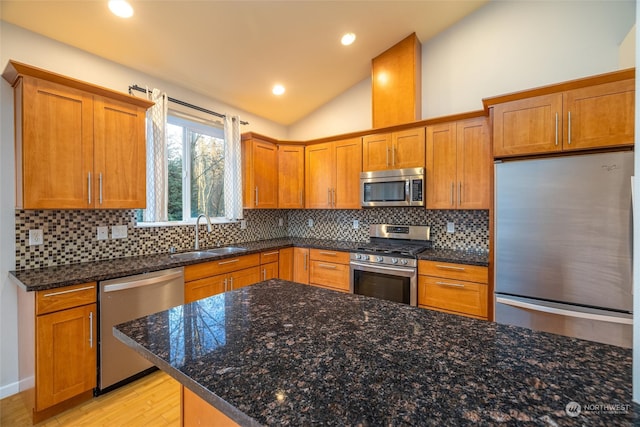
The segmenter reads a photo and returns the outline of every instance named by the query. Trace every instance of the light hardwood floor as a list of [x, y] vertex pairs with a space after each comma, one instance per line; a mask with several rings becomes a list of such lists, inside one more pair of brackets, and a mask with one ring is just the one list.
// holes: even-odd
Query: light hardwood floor
[[[157, 371], [130, 384], [86, 402], [36, 425], [40, 427], [57, 427], [104, 426], [115, 427], [180, 426], [180, 387], [179, 383], [161, 371]], [[19, 427], [31, 425], [30, 416], [20, 396], [15, 394], [0, 401], [0, 427]]]

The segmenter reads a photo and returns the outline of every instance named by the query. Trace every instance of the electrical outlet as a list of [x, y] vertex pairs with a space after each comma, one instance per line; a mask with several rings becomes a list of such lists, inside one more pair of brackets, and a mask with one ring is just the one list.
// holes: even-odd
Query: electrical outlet
[[353, 222], [353, 229], [359, 229], [359, 220], [354, 219]]
[[41, 229], [32, 229], [34, 230], [29, 230], [29, 245], [42, 245], [43, 243], [43, 230]]
[[247, 227], [247, 221], [245, 220], [241, 220], [240, 223], [240, 228], [242, 229], [246, 229]]
[[118, 239], [127, 238], [127, 226], [125, 225], [121, 225], [119, 226], [112, 226], [111, 229], [111, 233], [112, 239]]
[[313, 219], [308, 219], [308, 223], [307, 223], [309, 228], [313, 227], [314, 223]]
[[284, 225], [283, 218], [278, 218], [278, 224], [281, 228]]
[[97, 229], [97, 240], [107, 240], [108, 238], [108, 227], [106, 226], [98, 226]]
[[447, 226], [446, 229], [447, 233], [454, 233], [455, 231], [455, 226], [454, 222], [447, 222]]

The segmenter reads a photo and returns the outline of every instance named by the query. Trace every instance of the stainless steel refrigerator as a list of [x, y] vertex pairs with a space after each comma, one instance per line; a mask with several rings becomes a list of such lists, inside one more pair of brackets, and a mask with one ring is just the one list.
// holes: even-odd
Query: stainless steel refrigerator
[[495, 166], [495, 321], [626, 347], [632, 346], [632, 246], [631, 177], [633, 173], [633, 151], [499, 162]]

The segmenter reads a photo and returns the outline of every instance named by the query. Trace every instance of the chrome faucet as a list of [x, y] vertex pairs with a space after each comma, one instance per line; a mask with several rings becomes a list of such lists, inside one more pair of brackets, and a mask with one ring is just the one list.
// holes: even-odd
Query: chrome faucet
[[199, 220], [203, 217], [206, 219], [207, 223], [207, 228], [208, 232], [212, 232], [212, 225], [209, 216], [201, 213], [197, 218], [195, 226], [195, 250], [199, 250]]

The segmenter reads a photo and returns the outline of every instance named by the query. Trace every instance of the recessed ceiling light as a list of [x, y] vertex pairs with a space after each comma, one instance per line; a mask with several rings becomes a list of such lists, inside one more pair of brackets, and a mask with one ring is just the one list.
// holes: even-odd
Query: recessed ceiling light
[[355, 41], [356, 37], [357, 36], [353, 33], [347, 33], [343, 35], [341, 39], [341, 43], [346, 46], [350, 45]]
[[277, 96], [284, 94], [285, 90], [284, 86], [283, 86], [279, 84], [275, 84], [272, 90], [273, 95], [279, 95]]
[[124, 18], [130, 18], [133, 14], [133, 9], [131, 5], [125, 0], [109, 0], [108, 5], [112, 13], [119, 17]]

